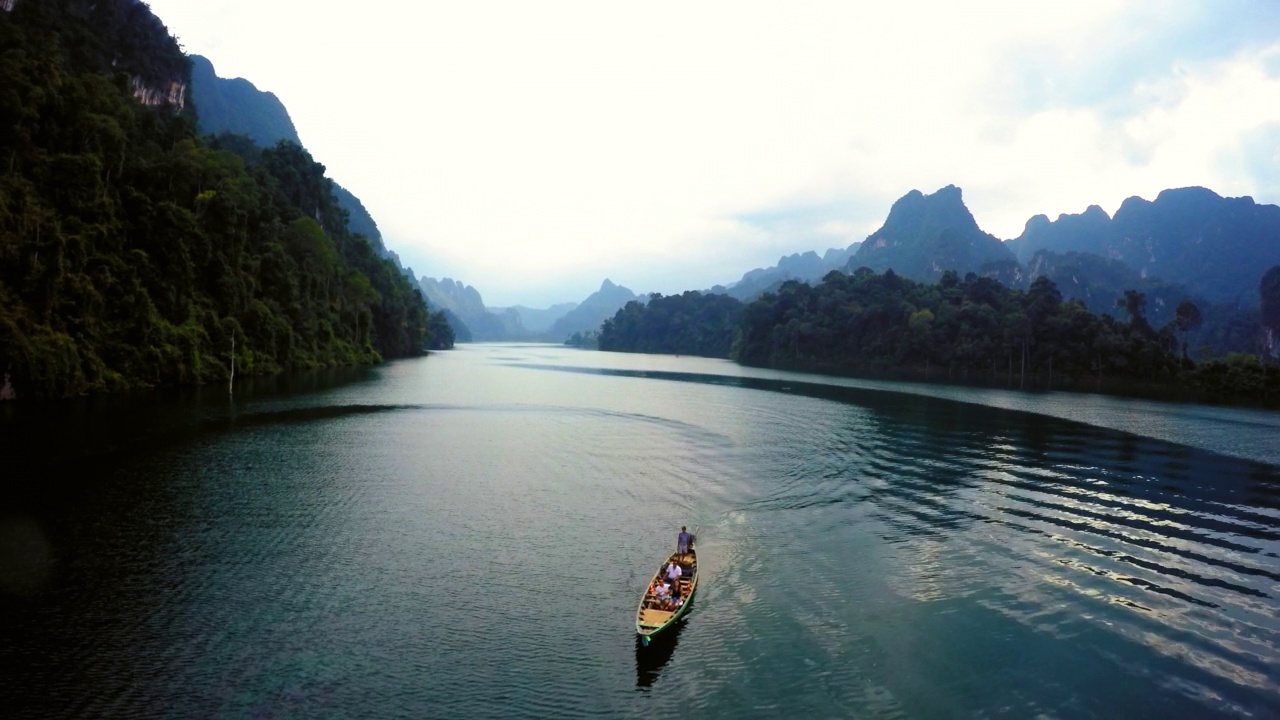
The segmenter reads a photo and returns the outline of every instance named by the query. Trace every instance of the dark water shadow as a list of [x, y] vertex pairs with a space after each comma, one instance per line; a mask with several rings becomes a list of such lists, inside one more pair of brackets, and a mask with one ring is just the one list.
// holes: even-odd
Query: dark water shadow
[[646, 647], [644, 637], [636, 634], [635, 641], [636, 675], [636, 688], [641, 691], [652, 687], [672, 658], [679, 641], [679, 635], [683, 630], [686, 620], [682, 617], [674, 626], [656, 636], [652, 636]]

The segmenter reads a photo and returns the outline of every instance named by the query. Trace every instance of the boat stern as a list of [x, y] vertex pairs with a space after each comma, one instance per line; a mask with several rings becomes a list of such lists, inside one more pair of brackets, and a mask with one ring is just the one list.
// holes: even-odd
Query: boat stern
[[655, 609], [646, 608], [640, 610], [637, 617], [636, 626], [637, 634], [646, 636], [659, 632], [667, 626], [677, 613]]

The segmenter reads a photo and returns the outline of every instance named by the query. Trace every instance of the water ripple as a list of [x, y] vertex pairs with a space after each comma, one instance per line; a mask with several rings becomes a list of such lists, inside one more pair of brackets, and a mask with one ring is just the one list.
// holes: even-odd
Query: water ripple
[[[0, 516], [0, 537], [16, 537], [47, 570], [13, 568], [0, 595], [1, 661], [14, 677], [0, 688], [0, 703], [28, 717], [232, 717], [392, 715], [410, 717], [630, 717], [681, 714], [709, 717], [844, 717], [1035, 716], [1266, 717], [1280, 713], [1275, 677], [1280, 661], [1280, 467], [1123, 432], [979, 404], [792, 378], [744, 377], [717, 361], [590, 354], [515, 345], [472, 349], [382, 368], [382, 378], [318, 395], [272, 397], [202, 409], [126, 452], [92, 452], [78, 481], [53, 485], [16, 520]], [[697, 525], [703, 577], [690, 615], [665, 642], [638, 646], [630, 625], [639, 593], [683, 524]]]

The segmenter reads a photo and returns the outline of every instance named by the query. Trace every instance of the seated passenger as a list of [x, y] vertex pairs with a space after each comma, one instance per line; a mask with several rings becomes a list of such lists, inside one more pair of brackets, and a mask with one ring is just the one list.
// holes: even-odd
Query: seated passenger
[[657, 587], [655, 591], [656, 596], [661, 600], [665, 600], [670, 597], [671, 589], [670, 584], [663, 580]]

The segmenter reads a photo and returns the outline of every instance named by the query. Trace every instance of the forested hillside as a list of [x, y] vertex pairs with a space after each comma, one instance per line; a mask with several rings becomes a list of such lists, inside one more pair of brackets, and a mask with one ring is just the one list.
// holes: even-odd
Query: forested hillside
[[225, 380], [230, 372], [259, 374], [333, 364], [365, 363], [423, 352], [442, 323], [431, 323], [421, 297], [392, 264], [378, 257], [366, 239], [350, 233], [322, 166], [296, 145], [284, 144], [262, 151], [210, 146], [198, 137], [190, 108], [182, 110], [191, 69], [174, 40], [144, 4], [128, 0], [17, 1], [9, 12], [0, 12], [0, 315], [0, 371], [7, 377], [4, 394], [19, 397], [62, 397], [90, 392]]
[[1130, 289], [1115, 311], [1128, 319], [1121, 321], [1109, 314], [1095, 315], [1079, 300], [1065, 301], [1052, 280], [1039, 276], [1026, 291], [1012, 290], [989, 278], [945, 272], [937, 284], [918, 283], [887, 271], [882, 275], [864, 267], [851, 274], [832, 272], [817, 286], [788, 281], [777, 293], [768, 293], [745, 308], [736, 358], [743, 363], [846, 373], [889, 370], [957, 379], [995, 381], [1022, 387], [1071, 387], [1089, 389], [1135, 383], [1175, 391], [1194, 391], [1210, 398], [1280, 403], [1280, 369], [1268, 367], [1251, 354], [1194, 364], [1187, 356], [1186, 335], [1202, 321], [1199, 309], [1190, 301], [1179, 304], [1173, 320], [1157, 329], [1148, 322], [1145, 295]]
[[687, 291], [683, 294], [664, 297], [656, 293], [651, 295], [648, 304], [632, 300], [603, 323], [598, 338], [599, 350], [650, 353], [681, 354], [728, 358], [741, 323], [743, 305], [740, 301], [727, 295]]
[[[284, 105], [273, 93], [257, 89], [251, 82], [242, 78], [231, 79], [218, 77], [211, 62], [202, 56], [191, 55], [192, 71], [190, 92], [198, 117], [197, 129], [204, 135], [220, 136], [229, 134], [246, 138], [260, 148], [272, 147], [283, 140], [305, 148]], [[413, 287], [423, 290], [411, 268], [404, 267], [396, 253], [386, 248], [379, 227], [358, 197], [334, 181], [332, 190], [338, 204], [347, 214], [348, 231], [367, 237], [379, 256], [390, 259], [405, 275]]]

